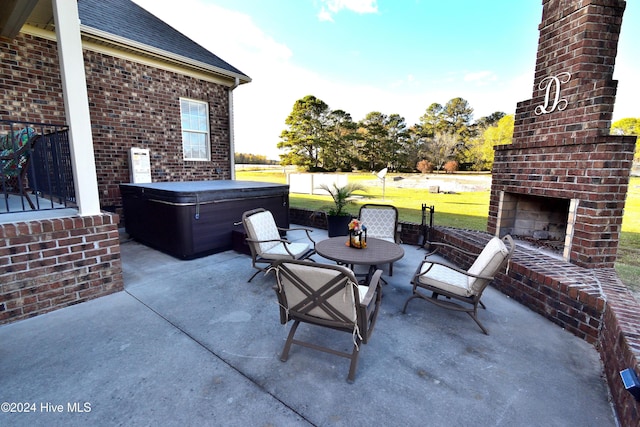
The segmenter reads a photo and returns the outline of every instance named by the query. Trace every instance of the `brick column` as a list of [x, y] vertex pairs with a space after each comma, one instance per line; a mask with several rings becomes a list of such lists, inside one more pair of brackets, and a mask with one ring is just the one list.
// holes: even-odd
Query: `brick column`
[[568, 200], [575, 208], [575, 224], [570, 227], [565, 254], [568, 261], [587, 268], [614, 267], [635, 142], [635, 137], [608, 136], [614, 106], [617, 83], [613, 77], [619, 35], [626, 2], [619, 0], [543, 0], [543, 10], [532, 96], [530, 100], [518, 103], [512, 145], [496, 147], [488, 226], [491, 234], [502, 233], [499, 222], [501, 203], [506, 193]]

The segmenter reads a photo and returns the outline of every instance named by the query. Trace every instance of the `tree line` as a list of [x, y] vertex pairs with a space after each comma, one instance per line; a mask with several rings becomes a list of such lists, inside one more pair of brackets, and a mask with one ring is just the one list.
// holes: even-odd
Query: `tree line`
[[[451, 99], [444, 105], [433, 103], [429, 106], [416, 124], [408, 125], [403, 117], [397, 114], [388, 115], [377, 111], [368, 113], [365, 118], [356, 123], [345, 110], [331, 110], [327, 104], [312, 94], [296, 101], [291, 112], [284, 122], [288, 126], [281, 133], [278, 147], [285, 152], [280, 155], [281, 165], [295, 165], [303, 167], [310, 171], [326, 171], [379, 170], [385, 167], [392, 171], [405, 172], [420, 172], [467, 170], [479, 171], [491, 170], [494, 158], [493, 145], [511, 144], [514, 126], [514, 116], [498, 111], [473, 122], [473, 109], [465, 99], [459, 97]], [[640, 119], [622, 119], [612, 124], [611, 134], [638, 135]], [[636, 150], [637, 157], [640, 150]]]
[[325, 102], [312, 95], [308, 95], [296, 101], [291, 112], [285, 121], [287, 128], [281, 132], [278, 148], [284, 151], [280, 156], [282, 165], [298, 165], [312, 171], [323, 171], [378, 170], [386, 167], [390, 170], [404, 172], [442, 170], [490, 170], [493, 162], [493, 144], [510, 143], [513, 131], [513, 116], [498, 111], [473, 123], [473, 109], [464, 98], [453, 98], [444, 105], [432, 103], [415, 125], [408, 125], [403, 117], [397, 114], [388, 115], [377, 111], [368, 113], [365, 118], [356, 123], [345, 110], [331, 110]]
[[266, 155], [253, 154], [247, 153], [234, 153], [234, 162], [237, 164], [277, 164], [277, 162], [268, 159]]
[[612, 124], [610, 133], [613, 135], [630, 135], [639, 137], [636, 141], [636, 145], [634, 157], [634, 163], [640, 163], [640, 117], [638, 118], [624, 118], [617, 121]]

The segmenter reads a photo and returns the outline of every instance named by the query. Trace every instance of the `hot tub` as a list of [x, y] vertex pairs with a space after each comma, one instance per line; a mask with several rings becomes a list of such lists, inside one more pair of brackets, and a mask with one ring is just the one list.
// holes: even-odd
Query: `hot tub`
[[123, 201], [124, 219], [126, 232], [133, 238], [147, 245], [181, 259], [190, 259], [232, 249], [232, 231], [242, 231], [242, 226], [233, 225], [240, 222], [244, 211], [262, 207], [272, 212], [278, 227], [289, 228], [289, 186], [285, 185], [251, 181], [219, 180], [217, 181], [163, 182], [139, 184], [119, 184]]

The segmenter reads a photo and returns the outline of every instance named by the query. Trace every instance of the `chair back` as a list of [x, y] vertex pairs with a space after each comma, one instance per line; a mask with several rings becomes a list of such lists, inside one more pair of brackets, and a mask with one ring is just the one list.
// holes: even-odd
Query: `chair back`
[[360, 208], [359, 215], [359, 219], [367, 228], [367, 236], [377, 238], [389, 240], [396, 242], [397, 227], [398, 221], [398, 211], [394, 206], [382, 204], [365, 204]]
[[2, 174], [6, 176], [16, 176], [25, 170], [28, 161], [30, 157], [33, 146], [37, 139], [38, 135], [34, 129], [30, 127], [22, 128], [11, 133], [0, 136], [0, 165], [2, 170]]
[[243, 213], [242, 221], [248, 238], [256, 240], [275, 240], [268, 242], [248, 242], [250, 246], [254, 249], [256, 254], [259, 255], [279, 244], [278, 240], [281, 238], [273, 216], [271, 212], [264, 209], [261, 208]]
[[359, 302], [358, 282], [352, 271], [343, 266], [311, 263], [307, 261], [283, 261], [276, 264], [277, 291], [281, 310], [281, 323], [285, 323], [291, 318], [341, 329], [351, 330], [357, 326], [357, 313], [356, 306]]
[[[509, 243], [510, 247], [508, 248], [503, 240], [497, 237], [492, 238], [483, 249], [467, 272], [471, 274], [493, 278], [497, 273], [507, 262], [514, 250], [515, 246], [513, 240], [509, 234], [504, 239]], [[474, 294], [480, 293], [491, 280], [473, 277], [469, 277], [469, 288], [472, 289]]]

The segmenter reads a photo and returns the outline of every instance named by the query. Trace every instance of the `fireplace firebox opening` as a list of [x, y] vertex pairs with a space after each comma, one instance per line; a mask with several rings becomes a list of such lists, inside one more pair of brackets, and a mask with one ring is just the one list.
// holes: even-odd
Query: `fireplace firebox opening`
[[500, 195], [500, 205], [498, 211], [498, 235], [503, 236], [509, 233], [515, 238], [549, 249], [556, 253], [561, 254], [565, 260], [569, 260], [571, 243], [575, 220], [575, 209], [577, 205], [577, 199], [569, 199], [545, 197], [527, 194], [512, 193], [503, 191]]

